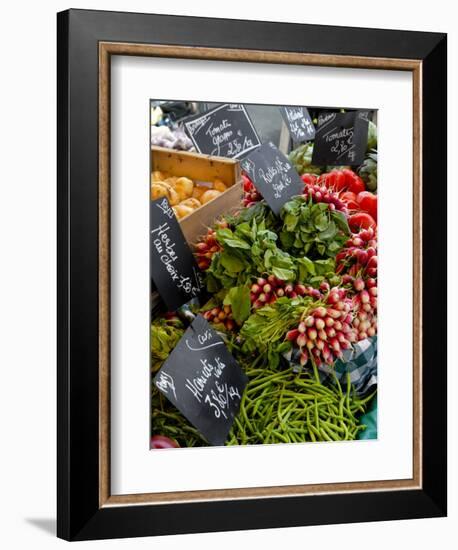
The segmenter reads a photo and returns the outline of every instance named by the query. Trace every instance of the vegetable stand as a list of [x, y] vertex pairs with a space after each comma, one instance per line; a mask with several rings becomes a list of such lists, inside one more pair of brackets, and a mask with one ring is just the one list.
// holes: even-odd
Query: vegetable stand
[[[216, 330], [249, 379], [225, 445], [337, 441], [376, 437], [376, 411], [377, 365], [375, 349], [377, 326], [377, 129], [373, 121], [368, 122], [366, 158], [360, 166], [312, 166], [313, 140], [298, 146], [289, 152], [289, 160], [301, 177], [302, 193], [285, 202], [276, 216], [249, 175], [241, 170], [238, 160], [152, 146], [151, 157], [151, 197], [166, 196], [180, 222], [184, 237], [192, 248], [209, 294], [208, 301], [193, 300], [175, 311], [153, 316], [151, 327], [151, 368], [153, 380], [182, 337], [190, 321], [199, 314]], [[151, 449], [208, 445], [207, 441], [191, 422], [170, 402], [153, 381], [151, 404]], [[375, 425], [369, 432], [362, 420], [370, 408]], [[216, 188], [219, 183], [224, 186], [208, 201], [200, 202], [205, 193]]]

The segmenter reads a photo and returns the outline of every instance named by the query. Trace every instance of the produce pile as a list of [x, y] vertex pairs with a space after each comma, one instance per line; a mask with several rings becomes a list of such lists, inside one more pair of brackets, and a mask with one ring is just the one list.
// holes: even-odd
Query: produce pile
[[[357, 395], [348, 371], [343, 380], [334, 375], [325, 379], [321, 376], [322, 366], [333, 367], [338, 360], [343, 361], [356, 343], [375, 336], [377, 332], [377, 196], [368, 190], [365, 181], [355, 171], [345, 168], [307, 172], [302, 175], [304, 186], [303, 194], [295, 197], [284, 205], [278, 218], [273, 214], [247, 176], [243, 176], [244, 196], [240, 210], [236, 214], [221, 217], [194, 246], [194, 253], [212, 297], [206, 304], [192, 307], [194, 313], [199, 313], [222, 334], [229, 349], [249, 378], [237, 416], [225, 445], [308, 442], [356, 439], [365, 426], [359, 421], [374, 394]], [[200, 434], [153, 385], [152, 392], [152, 448], [202, 446], [207, 444]], [[170, 315], [154, 320], [152, 326], [152, 370], [156, 371], [183, 333], [185, 326], [175, 314]]]
[[212, 182], [199, 182], [197, 185], [191, 178], [171, 176], [163, 171], [153, 171], [151, 175], [151, 201], [165, 196], [173, 209], [177, 218], [181, 219], [192, 213], [203, 205], [221, 195], [228, 187], [222, 180], [216, 179]]

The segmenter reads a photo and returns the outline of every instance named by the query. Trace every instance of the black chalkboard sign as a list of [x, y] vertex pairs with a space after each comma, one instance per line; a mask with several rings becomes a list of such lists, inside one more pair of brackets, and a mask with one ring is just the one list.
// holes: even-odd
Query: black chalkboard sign
[[204, 296], [205, 292], [203, 278], [190, 249], [185, 239], [175, 215], [166, 198], [161, 198], [151, 202], [150, 207], [150, 270], [151, 276], [160, 295], [169, 310], [173, 311], [193, 298]]
[[300, 143], [314, 139], [315, 135], [315, 129], [307, 108], [299, 106], [280, 106], [280, 112], [289, 130], [291, 138], [294, 143]]
[[198, 315], [184, 334], [154, 379], [155, 386], [166, 396], [212, 445], [223, 445], [239, 410], [241, 400], [248, 378], [228, 350], [222, 339], [201, 315]]
[[278, 149], [273, 143], [270, 142], [263, 145], [257, 149], [246, 158], [241, 161], [241, 167], [247, 174], [275, 214], [279, 214], [282, 205], [294, 196], [302, 193], [304, 188], [304, 184], [293, 166], [285, 156]]
[[368, 121], [364, 116], [360, 116], [358, 111], [343, 113], [327, 112], [319, 114], [312, 158], [312, 165], [360, 165], [364, 160], [367, 146], [368, 132]]
[[240, 104], [223, 104], [200, 115], [186, 119], [185, 127], [197, 151], [206, 154], [231, 158], [238, 158], [259, 146], [260, 141], [244, 105]]

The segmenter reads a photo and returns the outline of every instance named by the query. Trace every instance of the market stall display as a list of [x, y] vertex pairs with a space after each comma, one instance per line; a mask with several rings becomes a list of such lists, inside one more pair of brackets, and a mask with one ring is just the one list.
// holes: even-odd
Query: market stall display
[[[157, 378], [163, 364], [182, 340], [184, 331], [194, 319], [204, 319], [221, 337], [226, 349], [243, 371], [248, 381], [238, 404], [224, 445], [234, 445], [353, 440], [370, 436], [362, 419], [370, 406], [373, 413], [376, 385], [358, 385], [352, 365], [360, 344], [371, 349], [375, 345], [377, 329], [377, 215], [376, 168], [371, 147], [362, 165], [355, 166], [312, 166], [313, 143], [309, 142], [299, 146], [288, 155], [291, 163], [271, 144], [266, 144], [241, 161], [243, 175], [238, 162], [215, 156], [210, 163], [212, 168], [227, 170], [231, 161], [232, 181], [213, 172], [202, 179], [194, 172], [194, 162], [203, 162], [203, 155], [187, 154], [184, 162], [177, 161], [175, 152], [152, 148], [151, 198], [166, 197], [180, 222], [186, 239], [191, 245], [209, 297], [209, 301], [193, 300], [178, 310], [153, 319], [151, 327], [152, 374]], [[185, 406], [181, 413], [157, 384], [152, 383], [151, 436], [169, 438], [171, 445], [152, 439], [151, 448], [204, 446], [210, 444], [191, 420]], [[365, 375], [359, 363], [359, 379], [370, 376], [376, 380], [376, 357], [373, 353]], [[376, 126], [369, 122], [368, 141], [376, 148]], [[197, 377], [204, 387], [214, 374], [204, 370]], [[223, 390], [216, 397], [220, 412], [225, 410]], [[192, 217], [198, 229], [185, 225]]]

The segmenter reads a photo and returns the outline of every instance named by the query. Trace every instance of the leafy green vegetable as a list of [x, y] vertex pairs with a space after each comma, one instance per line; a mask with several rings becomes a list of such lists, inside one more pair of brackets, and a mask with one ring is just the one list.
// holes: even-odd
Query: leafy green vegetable
[[253, 216], [250, 222], [241, 222], [232, 229], [221, 229], [216, 232], [216, 240], [222, 246], [222, 250], [214, 255], [210, 267], [207, 271], [207, 288], [212, 290], [219, 286], [230, 289], [250, 283], [252, 278], [264, 273], [272, 273], [282, 280], [293, 281], [297, 274], [295, 261], [288, 253], [281, 250], [277, 245], [278, 236], [272, 231], [267, 229], [264, 220], [259, 221]]
[[184, 328], [183, 325], [179, 319], [175, 317], [171, 319], [158, 318], [151, 322], [151, 359], [152, 371], [155, 372], [159, 370], [165, 360], [176, 345], [184, 332]]
[[[299, 195], [284, 205], [280, 215], [283, 222], [283, 227], [280, 233], [280, 240], [283, 248], [296, 257], [323, 258], [333, 258], [342, 247], [350, 234], [349, 228], [345, 215], [340, 212], [330, 210], [327, 203], [313, 203], [311, 199]], [[303, 265], [303, 269], [310, 269], [309, 265]]]
[[240, 325], [249, 317], [251, 308], [250, 293], [248, 286], [240, 286], [238, 287], [234, 287], [229, 290], [226, 295], [223, 302], [224, 305], [230, 305], [232, 309], [232, 313], [235, 321]]

